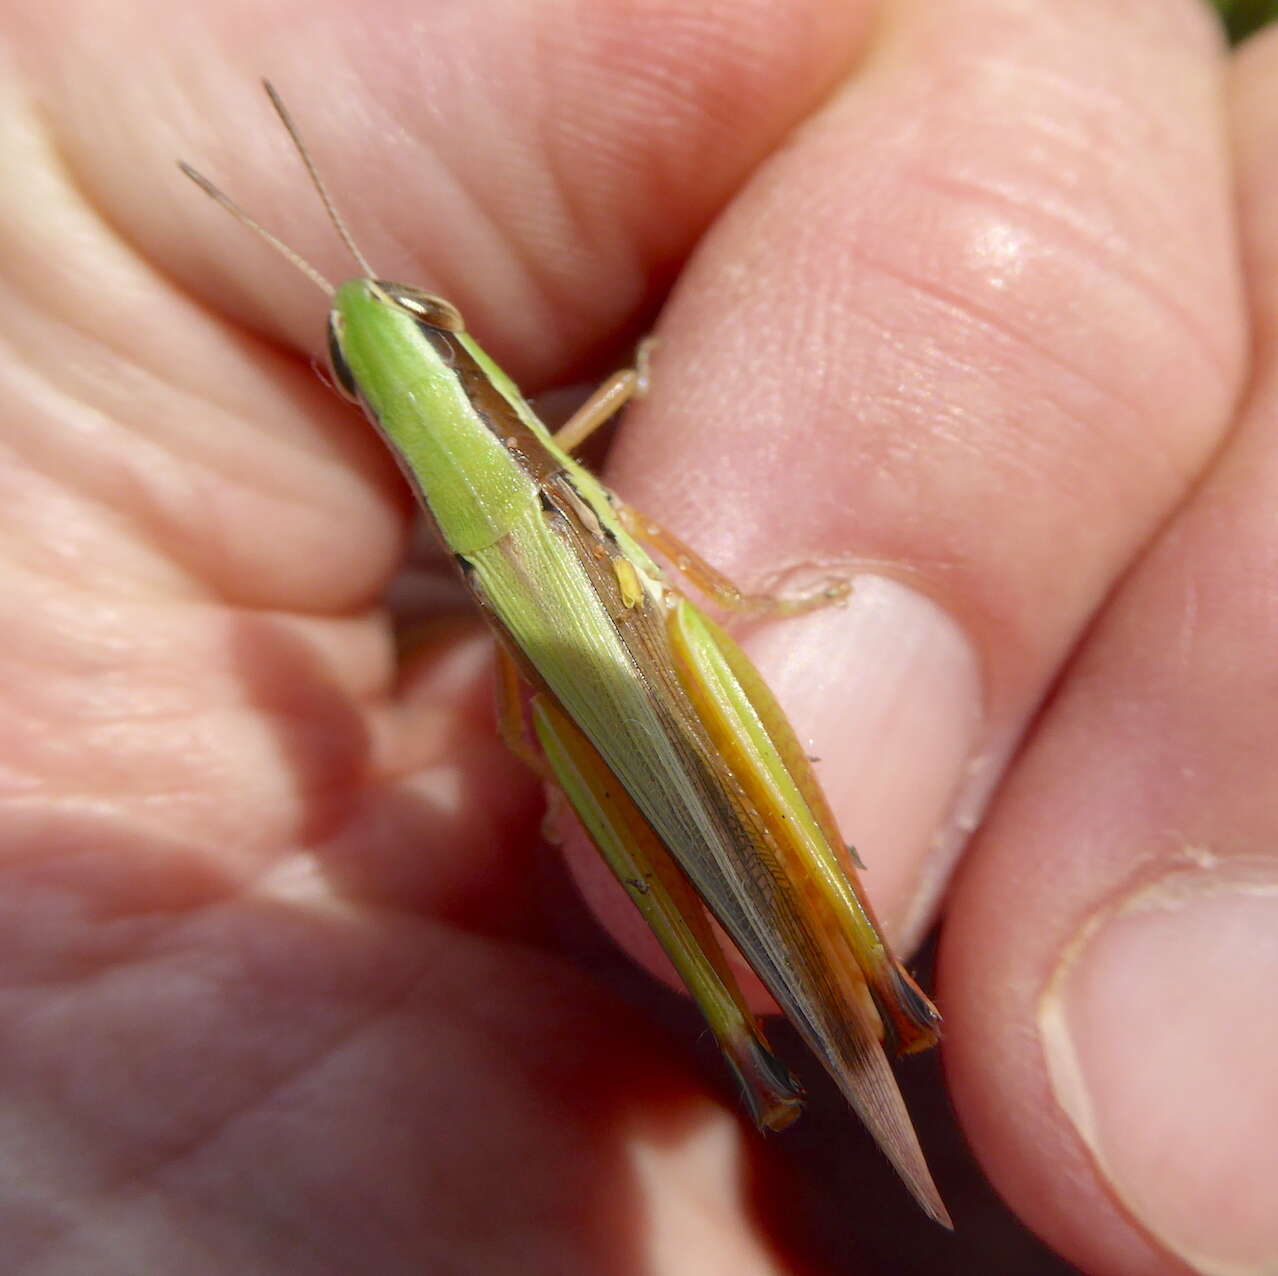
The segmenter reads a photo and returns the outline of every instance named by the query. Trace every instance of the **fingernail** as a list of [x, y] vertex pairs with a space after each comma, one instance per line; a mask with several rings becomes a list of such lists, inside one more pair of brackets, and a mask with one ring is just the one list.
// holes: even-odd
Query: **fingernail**
[[1203, 1276], [1269, 1276], [1278, 1271], [1278, 865], [1273, 861], [1216, 861], [1208, 852], [1198, 852], [1203, 866], [1175, 872], [1129, 896], [1085, 925], [1062, 957], [1041, 1003], [1039, 1022], [1053, 1091], [1116, 1197], [1156, 1240]]
[[816, 760], [816, 772], [830, 799], [845, 839], [854, 845], [867, 868], [863, 880], [886, 927], [899, 941], [901, 920], [909, 913], [928, 855], [945, 828], [978, 741], [982, 720], [982, 690], [979, 662], [964, 632], [942, 607], [922, 593], [884, 576], [855, 576], [847, 603], [774, 622], [750, 635], [745, 644], [798, 731], [801, 744]]

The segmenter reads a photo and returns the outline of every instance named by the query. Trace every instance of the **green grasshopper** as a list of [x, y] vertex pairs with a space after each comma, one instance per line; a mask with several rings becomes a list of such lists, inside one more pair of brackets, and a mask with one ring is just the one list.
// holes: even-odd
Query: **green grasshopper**
[[615, 375], [553, 436], [509, 379], [470, 336], [456, 307], [422, 289], [377, 278], [353, 241], [281, 99], [265, 86], [338, 232], [363, 274], [336, 288], [194, 169], [180, 164], [187, 176], [301, 269], [329, 295], [328, 351], [334, 383], [377, 427], [498, 638], [500, 719], [507, 742], [564, 793], [590, 837], [649, 925], [704, 1015], [759, 1127], [780, 1130], [798, 1115], [803, 1091], [771, 1050], [740, 989], [711, 920], [712, 915], [838, 1084], [927, 1214], [950, 1226], [889, 1067], [884, 1044], [904, 1054], [936, 1042], [940, 1016], [891, 953], [858, 885], [852, 858], [792, 728], [758, 673], [728, 636], [676, 588], [645, 544], [721, 604], [756, 605], [669, 535], [635, 514], [569, 455], [569, 449], [644, 387], [643, 367]]

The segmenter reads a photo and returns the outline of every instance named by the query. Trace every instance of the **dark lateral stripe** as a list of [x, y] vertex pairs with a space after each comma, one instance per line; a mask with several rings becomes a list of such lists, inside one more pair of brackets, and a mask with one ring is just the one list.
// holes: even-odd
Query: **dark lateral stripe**
[[420, 322], [417, 326], [422, 335], [437, 349], [452, 371], [461, 389], [487, 429], [509, 450], [517, 452], [531, 477], [540, 484], [546, 482], [562, 468], [561, 463], [545, 446], [543, 441], [527, 425], [455, 334]]

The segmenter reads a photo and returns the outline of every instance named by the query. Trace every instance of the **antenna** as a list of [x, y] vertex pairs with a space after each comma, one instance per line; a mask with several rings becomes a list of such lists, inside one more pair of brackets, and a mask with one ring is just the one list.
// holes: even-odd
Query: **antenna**
[[375, 279], [375, 273], [356, 244], [344, 220], [340, 214], [296, 126], [281, 97], [269, 80], [263, 79], [263, 86], [276, 112], [291, 138], [324, 205], [333, 226], [366, 278]]
[[335, 294], [335, 287], [324, 276], [303, 257], [253, 218], [209, 179], [184, 161], [178, 161], [179, 169], [217, 203], [272, 247], [331, 298]]
[[[339, 212], [298, 129], [282, 99], [269, 80], [262, 80], [263, 86], [275, 111], [288, 133], [324, 206], [330, 222], [376, 294], [386, 300], [383, 290], [378, 286], [371, 266], [358, 247], [345, 221]], [[204, 175], [184, 161], [178, 161], [178, 168], [211, 198], [268, 244], [331, 298], [336, 290], [331, 282], [303, 257], [262, 225]]]

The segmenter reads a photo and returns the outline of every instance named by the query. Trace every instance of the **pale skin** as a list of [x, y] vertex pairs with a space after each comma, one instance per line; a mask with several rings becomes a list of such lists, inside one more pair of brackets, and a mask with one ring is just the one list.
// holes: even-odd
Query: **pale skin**
[[[608, 480], [750, 590], [811, 564], [903, 583], [950, 619], [926, 732], [901, 746], [901, 799], [866, 790], [865, 732], [886, 752], [909, 704], [867, 725], [840, 654], [856, 606], [767, 623], [751, 646], [812, 745], [882, 916], [908, 942], [944, 898], [939, 980], [952, 1099], [986, 1173], [1024, 1222], [1086, 1273], [1172, 1273], [1275, 1260], [1278, 1244], [1248, 1205], [1273, 1167], [1278, 959], [1270, 946], [1217, 952], [1278, 880], [1274, 694], [1278, 380], [1278, 38], [1228, 57], [1196, 4], [733, 4], [714, 21], [619, 4], [389, 5], [353, 30], [348, 8], [313, 2], [263, 16], [254, 5], [9, 8], [2, 53], [0, 592], [0, 1127], [11, 1171], [0, 1180], [0, 1227], [11, 1272], [678, 1272], [860, 1271], [859, 1251], [893, 1252], [880, 1215], [844, 1220], [858, 1183], [890, 1174], [827, 1100], [795, 1132], [759, 1145], [688, 1015], [662, 1027], [608, 962], [573, 892], [537, 852], [540, 787], [495, 736], [484, 635], [447, 588], [427, 598], [431, 624], [398, 674], [382, 592], [403, 561], [409, 506], [395, 473], [364, 424], [306, 366], [322, 344], [323, 299], [181, 180], [172, 160], [195, 159], [330, 275], [347, 269], [255, 87], [267, 72], [287, 95], [369, 255], [388, 276], [436, 287], [530, 392], [574, 381], [647, 328], [673, 279], [648, 395], [621, 425]], [[1132, 948], [1121, 989], [1148, 1050], [1108, 1037], [1113, 983], [1086, 967], [1068, 1023], [1085, 1064], [1120, 1080], [1091, 1098], [1103, 1133], [1124, 1113], [1123, 1150], [1096, 1151], [1052, 1050], [1050, 990], [1089, 923], [1142, 885], [1211, 874], [1211, 924], [1180, 944], [1220, 985], [1142, 1020], [1156, 997]], [[908, 824], [949, 750], [992, 757], [990, 814], [950, 880], [959, 839]], [[999, 1270], [957, 1182], [936, 1166], [962, 1239], [927, 1250], [932, 1270]], [[1227, 1049], [1200, 1066], [1174, 1026], [1184, 1004]], [[586, 892], [623, 943], [633, 931], [620, 903], [584, 868]], [[1128, 1078], [1178, 1119], [1149, 1135]], [[806, 1176], [787, 1139], [823, 1141], [820, 1173]], [[1210, 1019], [1245, 975], [1251, 1013]], [[1205, 1162], [1237, 1217], [1192, 1188]], [[1231, 1156], [1204, 1160], [1202, 1121], [1225, 1133]], [[803, 1232], [765, 1206], [802, 1196]], [[896, 802], [872, 846], [857, 829]], [[796, 673], [777, 654], [829, 651]]]

